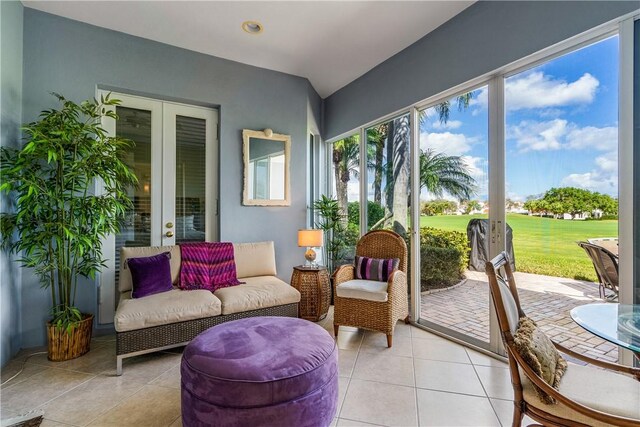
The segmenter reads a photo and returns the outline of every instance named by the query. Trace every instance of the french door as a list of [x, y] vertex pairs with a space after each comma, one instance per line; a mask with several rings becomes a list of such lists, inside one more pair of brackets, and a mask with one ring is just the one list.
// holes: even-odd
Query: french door
[[189, 241], [216, 241], [218, 237], [217, 157], [218, 147], [217, 127], [218, 119], [216, 110], [121, 94], [112, 94], [111, 97], [121, 100], [121, 104], [113, 107], [118, 117], [117, 121], [108, 118], [103, 125], [109, 134], [129, 139], [135, 142], [126, 157], [127, 162], [139, 180], [139, 187], [129, 189], [129, 196], [133, 202], [133, 209], [127, 213], [119, 234], [108, 237], [103, 247], [103, 255], [108, 261], [101, 275], [99, 291], [99, 324], [112, 323], [118, 299], [119, 255], [121, 247], [172, 245]]

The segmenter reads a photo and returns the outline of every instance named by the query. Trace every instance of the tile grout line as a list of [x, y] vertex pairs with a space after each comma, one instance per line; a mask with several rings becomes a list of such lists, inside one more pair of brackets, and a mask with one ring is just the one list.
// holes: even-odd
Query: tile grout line
[[418, 396], [417, 375], [416, 374], [416, 363], [415, 365], [416, 358], [414, 357], [413, 348], [413, 336], [411, 336], [410, 339], [411, 343], [412, 363], [413, 367], [414, 383], [415, 387], [414, 388], [414, 392], [416, 408], [416, 415], [417, 425], [420, 426], [421, 424], [419, 405]]
[[[485, 392], [485, 396], [489, 403], [497, 420], [499, 425], [502, 426], [502, 422], [499, 417], [497, 411], [492, 402], [490, 397], [489, 397], [486, 389], [484, 384], [481, 379], [477, 370], [475, 364], [472, 363], [473, 368], [477, 378], [484, 392]], [[465, 352], [467, 353], [467, 357], [469, 357], [469, 360], [472, 362], [471, 356], [469, 355], [468, 350], [469, 349], [465, 348]]]

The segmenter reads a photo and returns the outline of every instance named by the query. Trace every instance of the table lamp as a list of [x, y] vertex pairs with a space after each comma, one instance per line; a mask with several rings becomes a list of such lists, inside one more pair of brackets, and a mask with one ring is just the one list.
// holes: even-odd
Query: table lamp
[[304, 265], [306, 267], [318, 267], [318, 265], [315, 261], [316, 257], [316, 253], [313, 248], [317, 247], [321, 247], [323, 244], [323, 231], [318, 229], [306, 229], [298, 231], [298, 247], [307, 247], [305, 254], [306, 261]]

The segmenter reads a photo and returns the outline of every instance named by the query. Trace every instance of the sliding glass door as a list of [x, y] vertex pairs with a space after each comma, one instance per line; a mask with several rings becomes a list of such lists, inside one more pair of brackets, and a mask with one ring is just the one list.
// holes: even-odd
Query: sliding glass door
[[487, 348], [490, 341], [490, 320], [489, 289], [482, 259], [488, 254], [489, 220], [490, 207], [488, 166], [489, 160], [488, 86], [484, 85], [441, 100], [419, 111], [419, 221], [419, 226], [420, 322], [442, 332]]

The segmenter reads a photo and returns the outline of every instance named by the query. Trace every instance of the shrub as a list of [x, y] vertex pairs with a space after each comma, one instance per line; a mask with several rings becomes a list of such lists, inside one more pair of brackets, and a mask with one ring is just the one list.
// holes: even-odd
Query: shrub
[[464, 232], [444, 230], [428, 227], [423, 227], [420, 231], [421, 265], [421, 285], [425, 291], [424, 287], [445, 286], [449, 286], [459, 281], [468, 263], [469, 251], [469, 246], [467, 237]]
[[[367, 224], [369, 229], [383, 218], [385, 214], [385, 210], [383, 206], [373, 201], [367, 201], [367, 208], [368, 209], [367, 216]], [[359, 202], [352, 202], [348, 204], [348, 223], [358, 225], [360, 221], [359, 220]]]
[[462, 253], [457, 248], [442, 248], [430, 246], [421, 247], [421, 292], [434, 287], [450, 286], [459, 282], [463, 277], [463, 268], [461, 268]]

